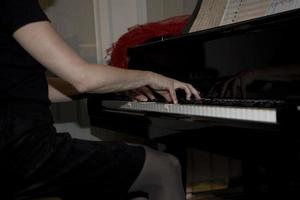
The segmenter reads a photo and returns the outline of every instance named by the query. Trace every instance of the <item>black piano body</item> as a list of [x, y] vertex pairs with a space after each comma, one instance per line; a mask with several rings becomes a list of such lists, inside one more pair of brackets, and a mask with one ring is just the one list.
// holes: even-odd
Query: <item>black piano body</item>
[[[218, 98], [217, 94], [211, 93], [211, 89], [215, 87], [218, 82], [223, 81], [242, 71], [263, 68], [281, 67], [286, 68], [291, 65], [300, 66], [300, 60], [297, 50], [300, 46], [300, 32], [298, 28], [300, 24], [300, 10], [291, 11], [270, 16], [183, 35], [179, 37], [164, 38], [129, 49], [129, 66], [134, 69], [154, 71], [193, 84], [201, 93], [207, 104], [196, 104], [185, 102], [175, 107], [165, 102], [152, 102], [140, 103], [132, 102], [121, 95], [115, 94], [100, 95], [94, 94], [88, 97], [88, 106], [91, 125], [136, 135], [158, 142], [166, 144], [171, 152], [177, 155], [184, 162], [184, 149], [188, 146], [196, 147], [203, 150], [241, 159], [245, 162], [245, 171], [251, 169], [249, 174], [245, 173], [246, 184], [250, 185], [251, 194], [255, 192], [254, 167], [258, 163], [263, 163], [270, 168], [272, 191], [288, 191], [293, 190], [287, 185], [289, 181], [296, 184], [295, 179], [299, 177], [296, 168], [300, 166], [297, 159], [299, 142], [298, 136], [300, 117], [300, 81], [292, 77], [287, 81], [260, 80], [255, 82], [247, 87], [247, 98], [243, 99], [238, 93], [234, 99], [230, 94], [225, 98]], [[192, 113], [199, 108], [199, 113]], [[286, 174], [281, 174], [282, 169]], [[272, 180], [275, 175], [276, 181]]]

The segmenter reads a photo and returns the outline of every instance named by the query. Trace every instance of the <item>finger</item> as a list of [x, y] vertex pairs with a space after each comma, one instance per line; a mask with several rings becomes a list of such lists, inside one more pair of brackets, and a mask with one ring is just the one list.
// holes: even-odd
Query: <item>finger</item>
[[134, 99], [138, 101], [144, 102], [148, 101], [148, 97], [142, 94], [137, 94], [139, 95], [134, 96]]
[[134, 91], [127, 91], [126, 94], [128, 96], [133, 100], [135, 100], [135, 96], [137, 96], [137, 93]]
[[148, 101], [148, 97], [143, 94], [139, 89], [135, 89], [137, 90], [133, 90], [131, 91], [133, 99], [137, 100], [138, 101]]
[[174, 104], [178, 104], [178, 100], [176, 94], [176, 92], [174, 88], [170, 88], [172, 89], [169, 89], [169, 93], [172, 101]]
[[164, 99], [166, 99], [167, 102], [172, 102], [172, 99], [169, 93], [170, 92], [164, 91], [157, 91], [157, 93], [161, 95]]
[[186, 94], [186, 100], [191, 100], [191, 94], [192, 94], [190, 90], [187, 85], [181, 85], [179, 88], [184, 90]]
[[141, 90], [148, 98], [149, 99], [152, 101], [156, 99], [154, 95], [150, 89], [146, 87], [142, 87], [144, 88], [141, 88]]
[[193, 95], [197, 100], [201, 100], [200, 92], [194, 88], [191, 84], [189, 84], [187, 85]]

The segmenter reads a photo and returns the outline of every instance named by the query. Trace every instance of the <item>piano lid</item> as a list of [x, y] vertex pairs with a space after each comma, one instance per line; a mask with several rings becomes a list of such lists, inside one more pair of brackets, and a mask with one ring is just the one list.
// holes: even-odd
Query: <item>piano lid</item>
[[232, 24], [221, 26], [206, 30], [185, 34], [179, 37], [170, 38], [142, 45], [129, 49], [128, 53], [129, 57], [129, 65], [133, 68], [154, 71], [183, 81], [192, 83], [195, 87], [201, 91], [203, 97], [212, 98], [235, 98], [285, 100], [291, 97], [300, 98], [300, 78], [300, 59], [296, 50], [300, 45], [299, 32], [298, 28], [300, 24], [300, 9], [290, 11]]

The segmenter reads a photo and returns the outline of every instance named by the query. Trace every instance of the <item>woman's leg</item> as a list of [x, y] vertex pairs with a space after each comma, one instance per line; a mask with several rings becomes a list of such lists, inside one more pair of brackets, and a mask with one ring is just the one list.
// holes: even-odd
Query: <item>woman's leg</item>
[[130, 192], [135, 191], [143, 191], [148, 193], [150, 200], [184, 200], [185, 196], [181, 176], [181, 168], [178, 160], [174, 156], [145, 147], [146, 151], [146, 158], [144, 166], [140, 174], [130, 189]]

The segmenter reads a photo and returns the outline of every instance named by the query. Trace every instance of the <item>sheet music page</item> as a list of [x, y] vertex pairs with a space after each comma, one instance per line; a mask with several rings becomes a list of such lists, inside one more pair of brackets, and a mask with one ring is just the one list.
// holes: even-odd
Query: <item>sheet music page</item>
[[201, 30], [203, 30], [215, 27], [219, 25], [222, 19], [223, 15], [225, 9], [227, 4], [227, 0], [203, 0], [198, 14], [189, 32], [193, 32]]
[[300, 8], [300, 0], [203, 0], [201, 7], [195, 20], [189, 32], [193, 32], [211, 28], [243, 21], [257, 18], [265, 16], [279, 13], [295, 9]]
[[228, 2], [225, 10], [223, 18], [220, 24], [221, 25], [231, 24], [233, 23], [255, 18], [265, 16], [266, 13], [272, 1], [270, 0], [228, 0]]
[[299, 8], [300, 4], [300, 0], [228, 0], [228, 2], [225, 10], [223, 18], [220, 24], [220, 25], [224, 25], [256, 18], [279, 13]]
[[267, 15], [274, 14], [286, 11], [295, 9], [300, 8], [300, 0], [273, 0], [267, 12]]

